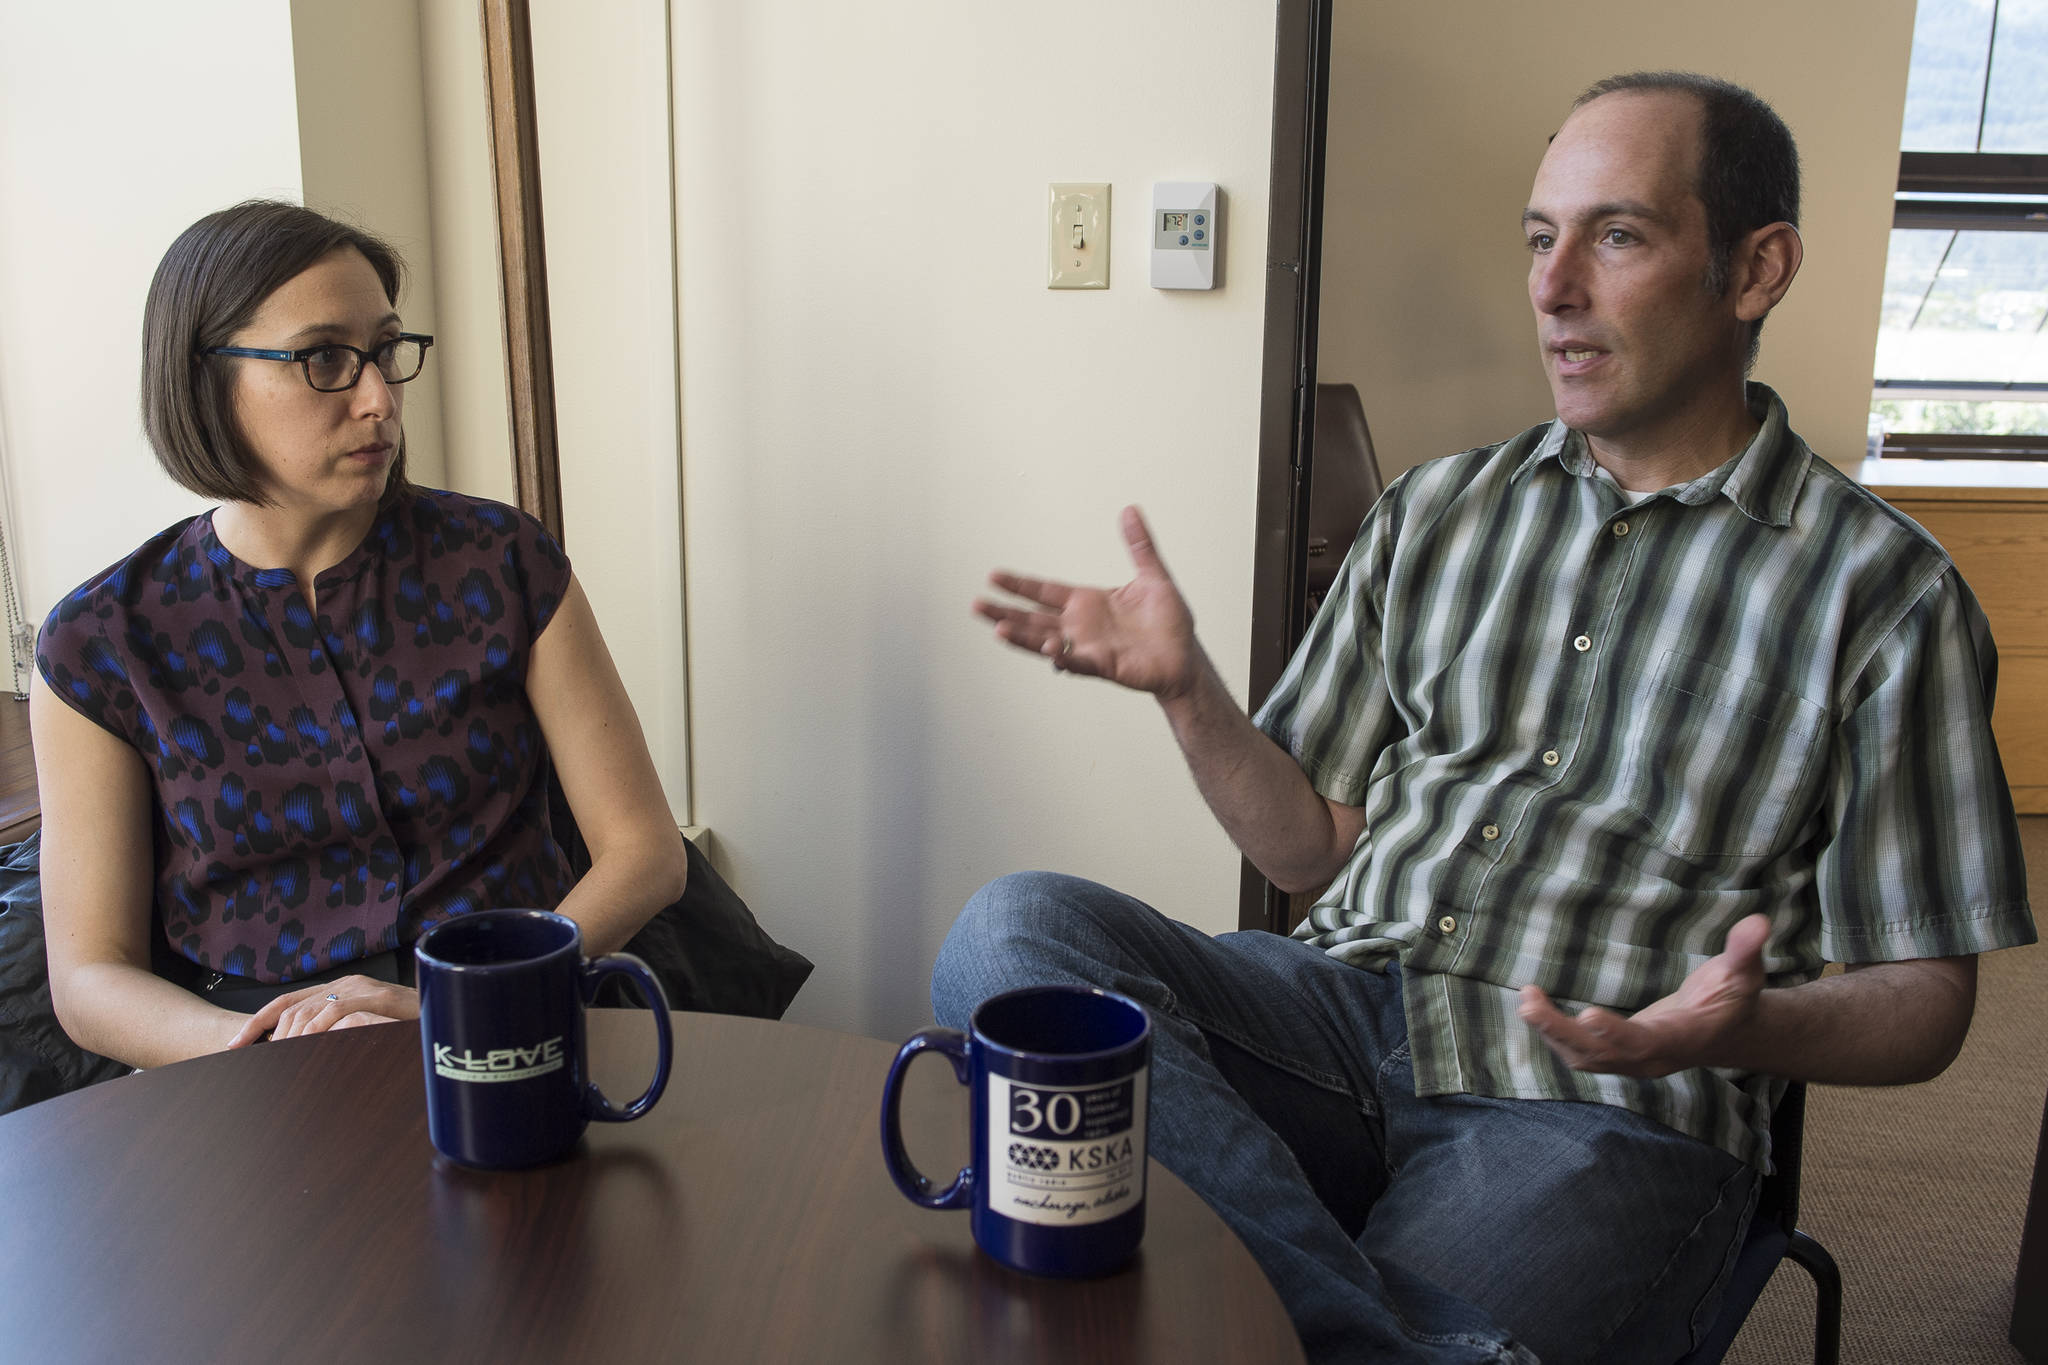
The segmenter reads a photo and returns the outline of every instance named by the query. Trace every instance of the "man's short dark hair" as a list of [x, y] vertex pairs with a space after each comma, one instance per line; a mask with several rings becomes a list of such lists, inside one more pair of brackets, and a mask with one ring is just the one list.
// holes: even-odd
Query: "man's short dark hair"
[[[1627, 92], [1675, 92], [1694, 96], [1701, 105], [1701, 153], [1696, 192], [1706, 211], [1710, 259], [1704, 287], [1717, 296], [1727, 291], [1735, 244], [1752, 230], [1780, 221], [1798, 226], [1800, 190], [1799, 156], [1790, 129], [1770, 105], [1751, 91], [1727, 81], [1692, 72], [1644, 71], [1608, 77], [1587, 88], [1573, 104], [1574, 110], [1604, 95]], [[1751, 327], [1748, 362], [1755, 363], [1762, 322], [1759, 318]]]
[[[289, 202], [253, 199], [207, 215], [180, 234], [159, 263], [145, 303], [141, 397], [143, 426], [160, 464], [177, 483], [201, 496], [261, 504], [270, 501], [258, 477], [258, 464], [233, 414], [234, 363], [228, 358], [201, 354], [208, 347], [229, 345], [275, 290], [337, 249], [354, 248], [369, 262], [394, 308], [403, 282], [404, 262], [388, 244], [362, 229]], [[405, 452], [402, 438], [386, 488], [405, 489]]]

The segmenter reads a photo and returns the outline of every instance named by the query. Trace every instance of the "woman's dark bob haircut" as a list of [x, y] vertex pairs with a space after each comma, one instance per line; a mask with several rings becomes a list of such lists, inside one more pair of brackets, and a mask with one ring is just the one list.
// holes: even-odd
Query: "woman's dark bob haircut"
[[[184, 231], [168, 249], [154, 276], [145, 304], [141, 398], [144, 429], [162, 467], [180, 485], [205, 497], [263, 505], [271, 501], [258, 475], [259, 466], [233, 414], [234, 359], [201, 354], [208, 347], [230, 345], [274, 290], [338, 249], [353, 248], [370, 263], [394, 308], [403, 282], [404, 263], [389, 245], [362, 229], [286, 201], [251, 200], [208, 215]], [[388, 492], [407, 488], [403, 439], [386, 483]]]

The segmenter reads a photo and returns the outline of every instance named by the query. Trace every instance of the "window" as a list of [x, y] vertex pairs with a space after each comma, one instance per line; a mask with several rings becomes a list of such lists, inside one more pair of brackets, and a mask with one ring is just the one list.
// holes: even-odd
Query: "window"
[[2048, 100], [2048, 0], [1919, 0], [1913, 43], [1893, 225], [1886, 269], [1871, 414], [1885, 456], [2048, 459]]

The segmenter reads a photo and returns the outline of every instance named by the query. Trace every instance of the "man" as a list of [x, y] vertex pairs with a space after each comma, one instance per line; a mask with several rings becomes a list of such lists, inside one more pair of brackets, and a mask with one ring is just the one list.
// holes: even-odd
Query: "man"
[[1975, 952], [2033, 940], [2013, 814], [1988, 725], [1995, 666], [1983, 615], [1936, 543], [1807, 451], [1773, 392], [1744, 382], [1759, 326], [1798, 272], [1797, 155], [1783, 122], [1749, 91], [1694, 75], [1614, 77], [1583, 95], [1544, 155], [1524, 217], [1537, 336], [1558, 417], [1500, 445], [1421, 465], [1394, 482], [1366, 522], [1327, 605], [1254, 723], [1229, 698], [1136, 511], [1123, 514], [1136, 577], [1110, 593], [1000, 573], [991, 581], [1035, 605], [976, 604], [1006, 642], [1156, 696], [1211, 809], [1247, 857], [1284, 889], [1327, 889], [1295, 935], [1202, 935], [1108, 889], [1043, 873], [1005, 879], [976, 895], [942, 949], [932, 988], [939, 1018], [956, 1026], [989, 993], [1034, 981], [1085, 980], [1135, 996], [1156, 1022], [1151, 1150], [1231, 1221], [1286, 1300], [1312, 1359], [1651, 1361], [1676, 1359], [1711, 1319], [1768, 1157], [1768, 1115], [1787, 1078], [1851, 1085], [1931, 1078], [1960, 1048], [1974, 1004]]

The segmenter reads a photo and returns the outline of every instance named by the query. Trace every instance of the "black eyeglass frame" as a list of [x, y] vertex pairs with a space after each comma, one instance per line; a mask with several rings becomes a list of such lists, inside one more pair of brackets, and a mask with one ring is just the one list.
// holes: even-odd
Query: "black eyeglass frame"
[[[330, 342], [294, 350], [282, 350], [224, 346], [204, 348], [198, 354], [300, 363], [307, 384], [316, 392], [330, 393], [350, 391], [356, 386], [366, 365], [373, 362], [376, 354], [402, 342], [414, 342], [420, 345], [420, 368], [401, 379], [384, 378], [386, 383], [396, 385], [410, 382], [423, 372], [427, 354], [435, 340], [428, 334], [401, 333], [367, 350], [342, 343]], [[323, 388], [313, 382], [310, 370], [310, 357], [318, 352], [337, 350], [351, 351], [356, 357], [355, 369], [347, 383], [333, 388]]]

